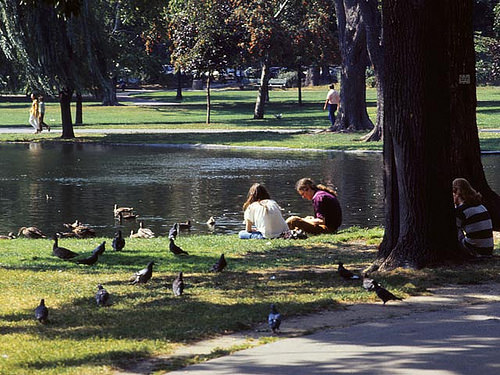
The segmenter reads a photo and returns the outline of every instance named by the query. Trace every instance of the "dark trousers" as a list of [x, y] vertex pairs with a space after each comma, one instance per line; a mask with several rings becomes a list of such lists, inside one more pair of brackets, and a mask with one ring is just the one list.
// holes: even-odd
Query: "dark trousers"
[[329, 119], [331, 123], [331, 127], [333, 127], [335, 123], [335, 113], [337, 109], [337, 104], [328, 104], [329, 115]]

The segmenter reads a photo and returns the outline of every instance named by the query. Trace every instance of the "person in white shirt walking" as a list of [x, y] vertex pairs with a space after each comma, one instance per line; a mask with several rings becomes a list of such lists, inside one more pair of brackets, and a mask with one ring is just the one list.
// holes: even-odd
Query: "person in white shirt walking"
[[340, 105], [340, 97], [339, 93], [335, 90], [335, 85], [333, 82], [329, 87], [330, 89], [327, 94], [323, 110], [326, 110], [328, 107], [329, 113], [329, 119], [331, 123], [330, 129], [331, 128], [333, 128], [335, 123], [335, 113], [339, 107]]

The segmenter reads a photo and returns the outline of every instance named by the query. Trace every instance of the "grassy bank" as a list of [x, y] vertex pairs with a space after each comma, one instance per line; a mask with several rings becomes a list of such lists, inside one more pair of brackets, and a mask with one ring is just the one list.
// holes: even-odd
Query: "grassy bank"
[[[113, 252], [109, 247], [95, 266], [90, 267], [62, 261], [50, 255], [53, 241], [20, 239], [2, 241], [0, 316], [0, 330], [3, 339], [0, 343], [0, 373], [33, 374], [107, 374], [137, 358], [170, 353], [176, 346], [222, 333], [241, 330], [265, 321], [270, 303], [276, 303], [287, 317], [323, 309], [337, 309], [339, 302], [356, 302], [379, 303], [375, 295], [362, 289], [359, 282], [345, 282], [335, 273], [337, 261], [343, 261], [348, 268], [358, 272], [373, 261], [382, 235], [382, 229], [367, 230], [352, 228], [338, 234], [311, 237], [306, 240], [240, 241], [234, 236], [181, 236], [176, 243], [191, 254], [185, 257], [176, 257], [167, 251], [168, 243], [165, 237], [146, 240], [128, 239], [124, 252]], [[429, 269], [420, 271], [399, 270], [377, 277], [396, 294], [403, 297], [424, 292], [427, 287], [444, 283], [465, 283], [487, 281], [500, 281], [500, 260], [495, 258], [477, 264], [456, 268]], [[109, 245], [112, 240], [96, 238], [83, 240], [63, 239], [59, 244], [80, 253], [88, 253], [103, 240]], [[128, 279], [136, 271], [143, 268], [151, 259], [156, 262], [152, 280], [146, 285], [129, 285]], [[102, 283], [112, 295], [112, 305], [103, 309], [95, 306], [94, 295], [97, 283]], [[174, 297], [171, 291], [171, 282], [180, 269], [184, 272], [187, 286], [184, 297]], [[33, 310], [44, 297], [49, 310], [49, 324], [43, 325], [34, 320]], [[220, 275], [208, 272], [223, 251], [229, 266]]]

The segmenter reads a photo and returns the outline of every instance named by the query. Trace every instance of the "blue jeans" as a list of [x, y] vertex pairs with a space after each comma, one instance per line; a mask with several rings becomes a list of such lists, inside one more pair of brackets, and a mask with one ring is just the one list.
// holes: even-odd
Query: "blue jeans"
[[331, 123], [331, 127], [334, 127], [335, 121], [335, 113], [337, 109], [337, 104], [328, 104], [329, 115], [329, 119]]
[[261, 232], [249, 232], [245, 230], [243, 230], [239, 232], [239, 238], [242, 239], [263, 239], [264, 237]]

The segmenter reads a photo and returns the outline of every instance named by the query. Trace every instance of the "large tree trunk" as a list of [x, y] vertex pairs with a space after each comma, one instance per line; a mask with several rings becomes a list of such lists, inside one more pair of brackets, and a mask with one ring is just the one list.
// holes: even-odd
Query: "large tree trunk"
[[473, 12], [473, 2], [461, 0], [457, 3], [452, 2], [450, 11], [454, 14], [449, 44], [451, 49], [450, 76], [451, 98], [452, 134], [452, 178], [462, 177], [467, 179], [483, 196], [483, 201], [491, 216], [495, 230], [500, 230], [500, 197], [489, 186], [486, 180], [481, 161], [479, 140], [476, 119], [476, 107], [477, 103], [476, 94], [475, 63], [472, 16]]
[[386, 219], [386, 234], [378, 255], [383, 270], [399, 267], [420, 268], [454, 258], [458, 249], [451, 190], [450, 155], [451, 123], [448, 73], [449, 65], [447, 38], [449, 32], [446, 14], [450, 0], [434, 3], [423, 1], [404, 3], [397, 0], [386, 0], [383, 4], [385, 59], [386, 65], [391, 67], [391, 74], [384, 75], [384, 122], [386, 127], [385, 142], [389, 142], [384, 148], [384, 160], [386, 195], [386, 205], [390, 205]]
[[362, 17], [365, 25], [368, 53], [374, 69], [376, 81], [377, 95], [377, 112], [376, 123], [372, 131], [361, 139], [365, 141], [379, 141], [383, 139], [383, 112], [384, 108], [383, 95], [384, 81], [383, 77], [384, 71], [383, 46], [381, 16], [378, 6], [378, 0], [363, 0], [359, 2]]
[[74, 133], [71, 112], [71, 99], [73, 94], [73, 90], [69, 89], [63, 89], [59, 94], [60, 105], [62, 125], [62, 134], [61, 138], [68, 139], [75, 137]]
[[368, 58], [366, 46], [366, 33], [365, 28], [359, 7], [358, 0], [335, 0], [335, 4], [339, 34], [339, 43], [342, 60], [340, 100], [340, 106], [333, 131], [348, 131], [371, 130], [373, 125], [367, 114], [366, 105], [366, 69], [368, 62]]
[[269, 62], [267, 58], [262, 61], [261, 67], [262, 69], [259, 90], [255, 106], [254, 113], [254, 119], [263, 119], [265, 111], [265, 103], [268, 99], [269, 93], [269, 87], [268, 85], [270, 76], [269, 67]]

